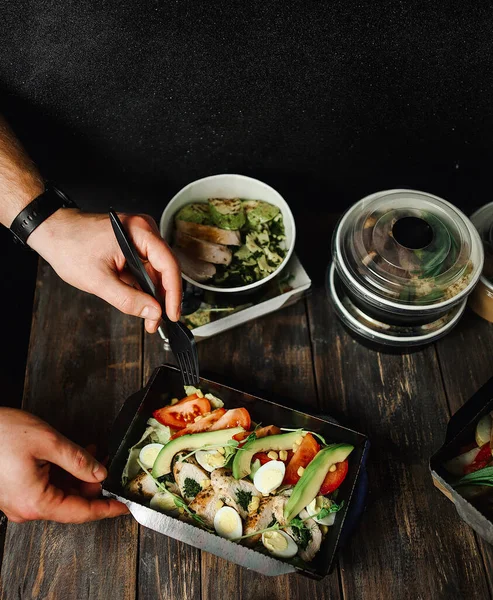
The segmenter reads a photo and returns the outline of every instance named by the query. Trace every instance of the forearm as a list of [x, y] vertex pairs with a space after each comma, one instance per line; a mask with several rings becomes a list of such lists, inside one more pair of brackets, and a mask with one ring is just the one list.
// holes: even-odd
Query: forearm
[[44, 184], [39, 172], [6, 122], [0, 114], [0, 222], [8, 228], [14, 219], [20, 211], [44, 190]]

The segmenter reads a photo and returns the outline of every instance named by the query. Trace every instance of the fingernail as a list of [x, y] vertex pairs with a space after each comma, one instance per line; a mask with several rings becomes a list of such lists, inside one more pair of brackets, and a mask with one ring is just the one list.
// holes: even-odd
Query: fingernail
[[143, 318], [147, 318], [151, 320], [158, 320], [160, 316], [160, 314], [159, 310], [152, 306], [145, 306], [141, 312], [140, 316]]
[[96, 479], [100, 481], [101, 481], [105, 478], [107, 473], [105, 467], [99, 463], [95, 463], [95, 465], [93, 469], [93, 474]]

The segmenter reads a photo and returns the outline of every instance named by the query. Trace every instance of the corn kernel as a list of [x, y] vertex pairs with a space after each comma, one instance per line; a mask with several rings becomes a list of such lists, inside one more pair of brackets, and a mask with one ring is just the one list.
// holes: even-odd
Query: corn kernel
[[202, 489], [208, 488], [211, 484], [211, 483], [210, 479], [206, 479], [202, 481], [201, 484]]
[[221, 447], [216, 450], [222, 455], [226, 454], [225, 453], [225, 449], [222, 447]]
[[332, 465], [329, 469], [329, 472], [335, 472], [337, 469], [336, 465]]
[[279, 453], [279, 458], [282, 462], [283, 461], [287, 460], [287, 455], [288, 457], [287, 451], [283, 450], [282, 449]]
[[301, 444], [303, 440], [303, 436], [300, 435], [300, 436], [296, 438], [295, 442], [298, 446], [301, 445]]
[[298, 469], [297, 473], [300, 478], [303, 474], [305, 470], [301, 465]]
[[173, 405], [177, 404], [179, 402], [178, 398], [173, 398], [172, 400], [171, 398], [170, 404]]
[[217, 500], [215, 504], [215, 509], [218, 510], [224, 506], [224, 504], [221, 500]]
[[183, 514], [184, 513], [184, 509], [183, 507], [179, 507], [178, 510], [180, 514]]
[[278, 453], [274, 451], [270, 451], [267, 455], [269, 459], [276, 460], [278, 459]]
[[320, 528], [323, 536], [325, 536], [328, 532], [328, 526], [325, 525], [321, 525]]
[[293, 453], [296, 453], [297, 449], [298, 451], [299, 445], [300, 444], [295, 443], [294, 442], [292, 449]]
[[195, 392], [196, 394], [199, 398], [203, 398], [204, 396], [203, 392], [200, 390], [198, 390]]

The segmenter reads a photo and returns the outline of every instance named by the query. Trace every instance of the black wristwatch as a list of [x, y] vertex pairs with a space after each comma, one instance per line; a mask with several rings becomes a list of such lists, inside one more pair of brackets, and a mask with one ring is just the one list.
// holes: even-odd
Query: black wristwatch
[[47, 183], [45, 187], [45, 191], [29, 203], [17, 216], [13, 221], [10, 228], [16, 242], [28, 247], [26, 242], [31, 233], [42, 223], [60, 208], [78, 208], [76, 204], [71, 200], [59, 189], [52, 184]]

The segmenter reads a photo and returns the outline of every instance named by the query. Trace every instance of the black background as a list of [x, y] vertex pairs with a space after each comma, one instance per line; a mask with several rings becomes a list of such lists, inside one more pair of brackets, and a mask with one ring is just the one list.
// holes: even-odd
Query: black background
[[[190, 180], [215, 173], [236, 172], [257, 177], [276, 187], [291, 205], [295, 216], [339, 211], [373, 191], [397, 187], [420, 189], [445, 197], [469, 213], [476, 207], [492, 200], [493, 68], [493, 10], [488, 2], [293, 2], [289, 1], [227, 2], [142, 0], [138, 2], [0, 0], [0, 106], [46, 176], [55, 179], [86, 209], [105, 210], [110, 207], [160, 215], [168, 199]], [[16, 340], [29, 313], [35, 260], [11, 248], [2, 234], [2, 242], [12, 259], [5, 278], [4, 297], [23, 314], [14, 326]]]

